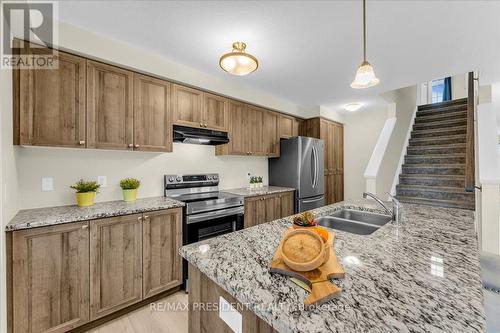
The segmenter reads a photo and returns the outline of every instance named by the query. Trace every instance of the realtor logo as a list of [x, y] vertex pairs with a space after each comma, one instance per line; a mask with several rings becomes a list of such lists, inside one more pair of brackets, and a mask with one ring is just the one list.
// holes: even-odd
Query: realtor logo
[[58, 28], [55, 19], [57, 18], [58, 10], [58, 5], [57, 1], [2, 1], [0, 18], [1, 22], [1, 60], [0, 67], [4, 69], [8, 68], [33, 69], [37, 68], [56, 69], [58, 65], [56, 56], [58, 51], [51, 48], [57, 44]]

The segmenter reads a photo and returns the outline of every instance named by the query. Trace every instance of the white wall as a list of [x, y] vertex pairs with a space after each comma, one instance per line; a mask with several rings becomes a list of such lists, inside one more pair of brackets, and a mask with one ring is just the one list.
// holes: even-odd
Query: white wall
[[467, 77], [468, 73], [464, 74], [460, 74], [452, 76], [452, 99], [457, 99], [466, 98], [467, 96]]
[[379, 107], [371, 109], [365, 109], [360, 111], [347, 114], [344, 117], [345, 122], [344, 129], [344, 180], [345, 184], [344, 195], [345, 199], [351, 199], [360, 198], [365, 190], [365, 183], [364, 172], [381, 131], [387, 118], [387, 108], [383, 107]]
[[395, 115], [396, 121], [395, 125], [376, 178], [376, 191], [379, 196], [391, 191], [394, 178], [400, 167], [400, 158], [407, 141], [407, 134], [415, 111], [417, 99], [417, 86], [412, 86], [399, 89], [383, 94], [383, 97], [389, 102], [395, 103], [396, 107]]
[[[16, 158], [19, 169], [19, 205], [20, 209], [48, 206], [74, 204], [75, 200], [73, 191], [68, 187], [80, 178], [97, 180], [97, 176], [106, 176], [108, 186], [101, 189], [96, 198], [97, 201], [121, 200], [121, 191], [118, 184], [120, 179], [127, 177], [135, 177], [140, 179], [142, 183], [139, 192], [139, 197], [163, 196], [163, 174], [210, 172], [220, 173], [220, 187], [224, 189], [247, 186], [247, 173], [264, 176], [264, 183], [267, 183], [268, 168], [267, 159], [262, 157], [215, 156], [214, 147], [208, 146], [174, 143], [173, 152], [161, 154], [142, 152], [126, 152], [97, 150], [20, 147], [16, 148]], [[41, 176], [49, 176], [54, 178], [55, 191], [41, 192]]]

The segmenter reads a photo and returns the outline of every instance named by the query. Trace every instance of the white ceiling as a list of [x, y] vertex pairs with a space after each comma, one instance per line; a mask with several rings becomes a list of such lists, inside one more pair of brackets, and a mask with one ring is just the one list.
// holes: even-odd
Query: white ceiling
[[[64, 1], [60, 3], [59, 16], [63, 21], [162, 55], [174, 61], [185, 64], [208, 73], [263, 90], [302, 106], [325, 105], [337, 110], [344, 104], [355, 101], [376, 103], [380, 93], [431, 79], [481, 69], [483, 82], [500, 81], [500, 1], [395, 1], [367, 0], [368, 57], [381, 81], [378, 86], [364, 90], [352, 90], [349, 85], [362, 58], [361, 29], [361, 0], [346, 1], [102, 1]], [[255, 55], [261, 63], [258, 71], [245, 77], [234, 77], [220, 70], [218, 63], [219, 56], [230, 50], [233, 41], [247, 42], [247, 51]]]

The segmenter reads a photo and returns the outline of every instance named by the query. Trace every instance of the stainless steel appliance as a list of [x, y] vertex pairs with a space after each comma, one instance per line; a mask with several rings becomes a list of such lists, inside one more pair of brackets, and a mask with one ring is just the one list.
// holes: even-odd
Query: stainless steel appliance
[[219, 131], [207, 129], [202, 129], [183, 126], [175, 125], [173, 127], [173, 141], [177, 142], [194, 144], [211, 145], [217, 145], [224, 144], [229, 142], [228, 133], [223, 131]]
[[324, 186], [324, 144], [323, 140], [300, 136], [280, 141], [280, 157], [269, 159], [269, 185], [292, 187], [296, 189], [295, 211], [296, 213], [324, 206], [325, 205]]
[[[181, 201], [185, 203], [183, 218], [183, 245], [194, 243], [200, 241], [238, 230], [243, 229], [244, 205], [244, 197], [225, 192], [220, 192], [218, 186], [219, 182], [219, 178], [218, 174], [192, 174], [190, 175], [165, 175], [164, 180], [165, 196], [171, 198]], [[183, 260], [183, 283], [187, 291], [187, 280], [188, 276], [187, 267], [187, 261]]]

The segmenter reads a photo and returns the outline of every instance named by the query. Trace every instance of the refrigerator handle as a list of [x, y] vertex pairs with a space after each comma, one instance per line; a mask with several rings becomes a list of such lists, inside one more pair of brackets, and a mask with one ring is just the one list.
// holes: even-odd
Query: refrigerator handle
[[315, 187], [317, 187], [318, 183], [318, 178], [320, 177], [319, 172], [319, 156], [317, 148], [315, 146], [315, 154], [316, 160], [315, 167], [316, 172], [315, 181]]
[[316, 182], [316, 172], [317, 174], [316, 167], [316, 151], [314, 146], [312, 146], [311, 157], [311, 184], [312, 188], [315, 188]]

